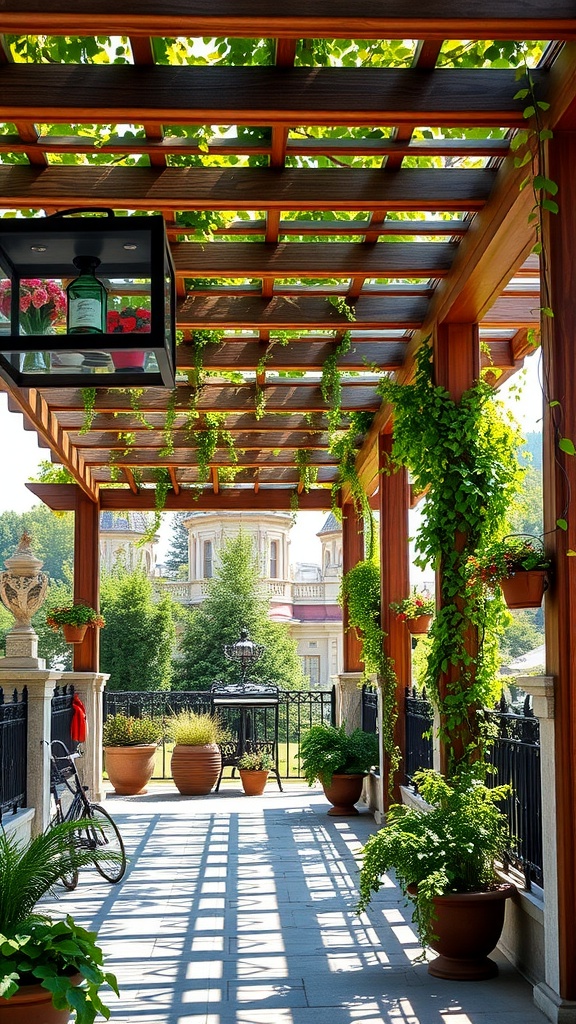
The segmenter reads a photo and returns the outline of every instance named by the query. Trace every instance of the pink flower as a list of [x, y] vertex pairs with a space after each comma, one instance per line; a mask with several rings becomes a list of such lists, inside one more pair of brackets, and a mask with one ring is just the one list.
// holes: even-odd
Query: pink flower
[[43, 306], [48, 303], [49, 299], [47, 290], [43, 287], [36, 287], [32, 294], [32, 303], [35, 309], [39, 309]]
[[30, 293], [26, 292], [21, 294], [20, 301], [20, 308], [21, 312], [27, 312], [32, 301], [32, 297]]

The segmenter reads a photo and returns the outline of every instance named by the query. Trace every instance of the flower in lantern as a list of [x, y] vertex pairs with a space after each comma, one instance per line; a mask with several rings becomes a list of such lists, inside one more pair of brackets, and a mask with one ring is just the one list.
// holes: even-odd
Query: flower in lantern
[[[20, 282], [19, 319], [21, 330], [28, 335], [53, 333], [56, 327], [64, 327], [67, 307], [66, 296], [62, 288], [54, 280], [27, 279]], [[10, 280], [4, 278], [0, 283], [0, 313], [10, 320], [12, 284]]]
[[150, 325], [150, 310], [140, 307], [126, 306], [119, 310], [110, 310], [107, 315], [107, 329], [108, 333], [149, 333], [151, 328]]

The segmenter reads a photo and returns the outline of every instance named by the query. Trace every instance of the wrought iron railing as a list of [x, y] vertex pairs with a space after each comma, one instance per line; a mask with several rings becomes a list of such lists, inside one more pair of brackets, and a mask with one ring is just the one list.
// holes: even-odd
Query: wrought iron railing
[[368, 733], [376, 734], [378, 731], [378, 697], [377, 688], [369, 684], [363, 684], [361, 698], [361, 728]]
[[[335, 690], [328, 691], [279, 691], [278, 718], [278, 749], [280, 774], [284, 778], [301, 778], [300, 741], [303, 733], [314, 724], [335, 724]], [[104, 715], [123, 714], [139, 717], [145, 715], [157, 717], [164, 722], [172, 715], [182, 710], [212, 711], [212, 699], [209, 691], [158, 691], [152, 692], [104, 691]], [[275, 708], [255, 707], [250, 712], [251, 734], [261, 740], [273, 739], [275, 734]], [[171, 745], [169, 740], [163, 739], [159, 753], [154, 778], [170, 778], [170, 759]], [[237, 737], [239, 722], [238, 710], [221, 708], [219, 714], [233, 738]]]
[[510, 784], [511, 791], [502, 808], [507, 816], [514, 844], [507, 853], [507, 860], [524, 874], [527, 889], [534, 883], [543, 887], [541, 767], [539, 721], [534, 716], [531, 706], [531, 698], [527, 696], [521, 711], [516, 711], [502, 698], [496, 710], [487, 713], [488, 718], [496, 727], [497, 737], [487, 757], [497, 770], [488, 780], [490, 785]]
[[433, 719], [433, 711], [432, 706], [426, 695], [425, 689], [419, 694], [415, 687], [405, 689], [405, 737], [406, 741], [405, 772], [407, 784], [411, 784], [414, 773], [420, 769], [431, 768], [433, 763], [433, 743], [431, 734]]
[[3, 814], [14, 813], [20, 808], [26, 806], [27, 752], [27, 689], [23, 689], [20, 694], [16, 689], [6, 699], [2, 688], [0, 688], [0, 822]]
[[66, 684], [62, 686], [56, 685], [53, 694], [51, 704], [51, 741], [59, 740], [71, 751], [74, 747], [70, 734], [73, 711], [72, 703], [74, 692], [73, 684]]

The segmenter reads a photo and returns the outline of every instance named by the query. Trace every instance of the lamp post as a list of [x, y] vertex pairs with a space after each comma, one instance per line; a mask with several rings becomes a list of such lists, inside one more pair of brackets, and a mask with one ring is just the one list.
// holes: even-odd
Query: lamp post
[[226, 657], [239, 665], [241, 674], [241, 685], [245, 684], [248, 671], [252, 665], [260, 659], [264, 651], [264, 647], [253, 642], [248, 636], [248, 632], [246, 628], [242, 628], [240, 632], [240, 638], [236, 643], [224, 645], [224, 652]]

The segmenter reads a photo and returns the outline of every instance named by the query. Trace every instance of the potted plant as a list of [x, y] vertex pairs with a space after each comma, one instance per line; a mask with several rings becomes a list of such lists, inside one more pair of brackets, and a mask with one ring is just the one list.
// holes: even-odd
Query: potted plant
[[426, 591], [419, 592], [414, 588], [410, 596], [399, 602], [391, 603], [390, 607], [400, 620], [405, 621], [411, 634], [418, 635], [427, 633], [435, 611], [435, 599]]
[[100, 1000], [99, 989], [107, 982], [118, 995], [116, 977], [103, 968], [103, 954], [96, 942], [96, 933], [88, 931], [76, 923], [71, 916], [59, 921], [35, 910], [37, 901], [49, 892], [69, 868], [72, 859], [76, 868], [94, 861], [95, 851], [74, 843], [74, 833], [82, 829], [81, 822], [63, 822], [26, 843], [0, 830], [0, 1024], [30, 1024], [31, 1020], [43, 1024], [67, 1024], [71, 1010], [75, 1011], [75, 1024], [92, 1024], [98, 1014], [109, 1018], [109, 1010]]
[[508, 821], [497, 805], [509, 792], [508, 786], [490, 788], [484, 783], [488, 765], [478, 762], [461, 769], [458, 776], [449, 781], [437, 772], [427, 769], [415, 773], [414, 780], [424, 802], [422, 810], [395, 804], [388, 810], [386, 826], [370, 838], [365, 846], [360, 878], [359, 912], [366, 909], [374, 892], [381, 887], [384, 873], [393, 870], [402, 891], [413, 903], [413, 917], [423, 947], [430, 946], [441, 955], [428, 966], [429, 973], [437, 977], [465, 980], [480, 980], [498, 974], [497, 965], [487, 957], [498, 941], [504, 918], [505, 901], [516, 891], [512, 884], [500, 882], [494, 870], [494, 859], [501, 856], [509, 843]]
[[183, 711], [171, 719], [168, 724], [168, 731], [175, 744], [171, 760], [171, 769], [174, 782], [182, 795], [207, 795], [216, 783], [220, 773], [222, 761], [219, 742], [224, 739], [224, 732], [218, 718], [207, 712], [200, 713], [189, 711]]
[[133, 795], [146, 792], [146, 787], [152, 776], [154, 770], [157, 747], [163, 732], [162, 725], [159, 721], [149, 716], [133, 717], [117, 714], [106, 719], [103, 728], [103, 743], [105, 755], [105, 766], [109, 779], [117, 793], [123, 795]]
[[[151, 329], [151, 314], [149, 309], [133, 306], [126, 306], [119, 310], [109, 310], [107, 316], [107, 332], [122, 334], [149, 333]], [[113, 364], [119, 372], [143, 371], [145, 367], [145, 352], [141, 350], [127, 351], [111, 352]]]
[[261, 795], [264, 791], [270, 770], [275, 767], [272, 757], [266, 752], [255, 751], [244, 753], [238, 761], [238, 767], [244, 791], [246, 795]]
[[67, 643], [78, 643], [82, 642], [88, 628], [98, 627], [102, 629], [105, 625], [105, 620], [101, 614], [86, 604], [80, 603], [75, 604], [51, 609], [48, 613], [46, 619], [47, 624], [56, 632], [62, 630]]
[[547, 584], [547, 577], [550, 567], [550, 561], [544, 551], [540, 538], [521, 535], [510, 535], [488, 547], [480, 558], [469, 558], [468, 565], [471, 582], [478, 582], [491, 590], [500, 584], [507, 606], [512, 609], [540, 607]]
[[301, 745], [301, 765], [303, 774], [309, 785], [313, 785], [317, 778], [321, 782], [326, 798], [334, 805], [327, 813], [334, 816], [358, 814], [355, 804], [360, 798], [364, 778], [374, 764], [379, 761], [377, 737], [358, 728], [348, 735], [343, 724], [338, 728], [326, 725], [314, 725], [304, 736]]

